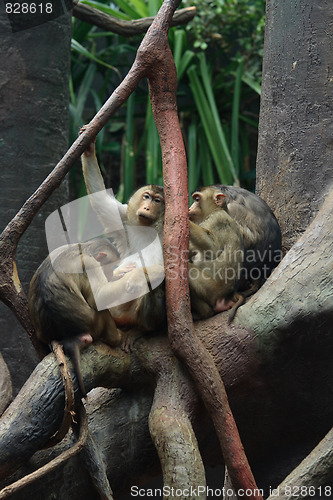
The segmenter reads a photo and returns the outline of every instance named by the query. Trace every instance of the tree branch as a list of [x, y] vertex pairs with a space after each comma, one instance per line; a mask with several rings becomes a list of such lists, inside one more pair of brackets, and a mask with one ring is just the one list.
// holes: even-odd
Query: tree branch
[[[152, 107], [160, 138], [162, 152], [165, 201], [165, 218], [163, 238], [168, 326], [168, 335], [173, 352], [183, 361], [192, 376], [201, 397], [213, 421], [219, 440], [225, 462], [235, 489], [247, 492], [246, 498], [261, 498], [245, 454], [229, 404], [224, 385], [213, 359], [195, 335], [189, 300], [188, 261], [189, 224], [188, 215], [187, 170], [185, 150], [178, 118], [176, 98], [177, 80], [176, 68], [168, 43], [168, 23], [157, 15], [153, 27], [160, 35], [153, 52], [145, 39], [141, 45], [137, 56], [144, 58], [149, 53], [154, 57], [148, 76]], [[172, 3], [165, 2], [160, 11], [169, 9], [168, 19], [172, 14]]]
[[[127, 21], [119, 19], [87, 5], [78, 2], [74, 2], [73, 15], [82, 21], [95, 25], [104, 30], [128, 37], [147, 32], [155, 17], [150, 17]], [[196, 13], [196, 7], [188, 7], [175, 12], [170, 24], [171, 27], [183, 24], [186, 24], [192, 20]]]
[[[298, 467], [295, 468], [275, 490], [268, 500], [288, 500], [292, 499], [299, 500], [303, 498], [314, 497], [319, 490], [319, 487], [332, 480], [333, 472], [333, 428], [325, 437], [301, 463]], [[321, 496], [331, 497], [331, 488], [327, 496], [323, 487]]]

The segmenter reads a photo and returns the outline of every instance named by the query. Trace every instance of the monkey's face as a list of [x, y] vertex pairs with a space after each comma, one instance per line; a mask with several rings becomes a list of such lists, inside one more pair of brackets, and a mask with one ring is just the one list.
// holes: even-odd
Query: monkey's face
[[201, 191], [197, 191], [192, 194], [193, 202], [189, 209], [189, 217], [192, 222], [199, 224], [208, 217], [211, 213], [217, 209], [224, 207], [225, 203], [225, 195], [217, 191], [213, 188], [208, 188], [204, 188], [203, 187]]
[[199, 224], [203, 220], [202, 207], [202, 194], [198, 192], [196, 192], [192, 194], [193, 202], [189, 209], [189, 217], [192, 222]]
[[144, 187], [137, 191], [130, 200], [128, 213], [129, 215], [129, 222], [140, 225], [149, 226], [153, 225], [157, 221], [163, 218], [164, 210], [164, 199], [160, 192]]

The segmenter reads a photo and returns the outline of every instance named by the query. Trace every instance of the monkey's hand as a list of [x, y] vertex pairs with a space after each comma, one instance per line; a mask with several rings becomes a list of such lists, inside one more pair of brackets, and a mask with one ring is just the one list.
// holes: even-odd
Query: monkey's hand
[[164, 279], [164, 267], [160, 265], [153, 265], [146, 268], [136, 268], [130, 271], [123, 279], [125, 282], [125, 291], [130, 294], [143, 294], [147, 292], [147, 284], [149, 283], [152, 289], [156, 288]]
[[122, 278], [128, 273], [137, 267], [135, 263], [131, 263], [123, 267], [118, 268], [114, 271], [113, 275], [113, 279], [114, 281], [118, 280]]
[[134, 329], [131, 329], [126, 332], [122, 332], [122, 339], [121, 348], [124, 352], [129, 353], [127, 352], [132, 352], [133, 348], [134, 342], [144, 334], [138, 330]]
[[[86, 150], [85, 150], [83, 154], [87, 157], [89, 157], [95, 154], [95, 147], [96, 137], [95, 137], [92, 143], [90, 143]], [[80, 130], [79, 135], [80, 135], [86, 130], [87, 126], [88, 125], [84, 125]]]
[[163, 280], [165, 276], [164, 271], [164, 266], [157, 264], [156, 265], [152, 265], [144, 268], [145, 275], [147, 280], [150, 284], [153, 289], [160, 284]]

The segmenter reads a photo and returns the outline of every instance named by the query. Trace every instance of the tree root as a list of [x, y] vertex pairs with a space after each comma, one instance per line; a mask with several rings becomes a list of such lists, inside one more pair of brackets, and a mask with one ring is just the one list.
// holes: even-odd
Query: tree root
[[88, 428], [87, 417], [83, 403], [80, 401], [78, 406], [79, 408], [79, 416], [80, 428], [79, 439], [74, 445], [74, 446], [67, 450], [47, 464], [30, 474], [20, 479], [14, 483], [4, 488], [0, 493], [0, 500], [7, 498], [17, 491], [49, 473], [53, 471], [67, 460], [74, 456], [82, 450], [87, 440], [88, 434]]

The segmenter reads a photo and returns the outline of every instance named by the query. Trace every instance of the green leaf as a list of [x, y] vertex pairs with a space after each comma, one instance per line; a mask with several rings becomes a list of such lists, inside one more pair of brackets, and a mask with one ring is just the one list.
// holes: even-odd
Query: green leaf
[[179, 65], [179, 70], [177, 67], [177, 71], [178, 81], [182, 80], [181, 79], [188, 67], [195, 55], [195, 53], [194, 52], [190, 50], [186, 50], [181, 59]]
[[147, 17], [148, 15], [148, 9], [144, 1], [142, 0], [134, 0], [131, 2], [133, 6], [133, 8], [130, 4], [129, 1], [125, 0], [114, 0], [114, 3], [125, 13], [132, 19], [137, 19], [143, 17]]
[[88, 58], [95, 62], [96, 62], [106, 67], [115, 71], [118, 71], [114, 67], [106, 63], [100, 59], [96, 57], [78, 42], [76, 40], [72, 39], [71, 44], [71, 48], [79, 54]]
[[249, 73], [243, 74], [242, 81], [246, 84], [260, 96], [261, 94], [261, 87], [260, 83], [256, 82], [253, 78]]
[[83, 78], [80, 86], [77, 92], [76, 110], [80, 117], [82, 116], [83, 110], [89, 93], [92, 86], [92, 82], [96, 72], [96, 67], [94, 64], [90, 64], [87, 69]]
[[122, 20], [127, 20], [131, 19], [132, 16], [123, 13], [118, 10], [117, 10], [102, 3], [92, 0], [81, 0], [81, 3], [88, 5], [97, 9], [103, 12]]
[[[200, 65], [200, 71], [210, 108], [212, 117], [212, 126], [216, 130], [215, 134], [218, 138], [218, 144], [221, 156], [220, 161], [222, 160], [236, 182], [238, 182], [238, 178], [229, 149], [222, 127], [214, 96], [212, 87], [209, 76], [209, 72], [206, 61], [205, 54], [203, 53], [198, 54]], [[214, 159], [221, 178], [226, 177], [221, 170], [220, 163]], [[230, 175], [228, 175], [229, 179]]]
[[199, 153], [201, 169], [201, 173], [203, 182], [203, 185], [208, 186], [214, 184], [214, 172], [212, 162], [212, 158], [210, 153], [210, 149], [207, 142], [205, 135], [199, 132], [198, 137]]
[[236, 74], [234, 89], [232, 112], [231, 137], [231, 152], [233, 163], [237, 172], [239, 177], [239, 158], [240, 154], [239, 149], [239, 111], [240, 101], [241, 85], [244, 66], [244, 61], [243, 59], [239, 62]]
[[186, 35], [185, 31], [183, 30], [175, 30], [174, 33], [173, 55], [178, 74], [180, 62], [182, 54], [183, 47]]
[[160, 8], [162, 3], [162, 1], [160, 0], [148, 0], [148, 8], [149, 16], [155, 16]]
[[199, 177], [199, 165], [197, 157], [197, 127], [196, 123], [191, 123], [188, 128], [188, 150], [187, 154], [188, 158], [188, 188], [190, 193], [194, 191], [198, 187]]

